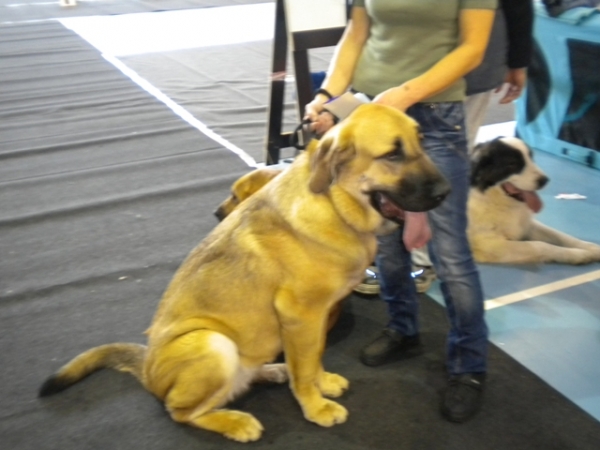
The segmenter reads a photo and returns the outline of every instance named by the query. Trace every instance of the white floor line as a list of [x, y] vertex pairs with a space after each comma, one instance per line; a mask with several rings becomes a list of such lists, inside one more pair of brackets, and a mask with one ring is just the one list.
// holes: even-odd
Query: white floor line
[[515, 293], [488, 300], [485, 303], [485, 309], [489, 310], [510, 304], [540, 296], [582, 284], [600, 279], [600, 269], [592, 272], [561, 280]]
[[[207, 46], [266, 39], [272, 39], [274, 22], [274, 4], [266, 4], [247, 5], [150, 13], [127, 14], [114, 16], [102, 16], [80, 17], [59, 19], [60, 23], [77, 34], [101, 52], [103, 57], [134, 82], [167, 106], [176, 114], [205, 135], [237, 155], [250, 167], [260, 167], [264, 164], [258, 162], [246, 152], [212, 130], [187, 110], [118, 59], [118, 56]], [[226, 17], [232, 18], [227, 27], [221, 26]], [[257, 27], [255, 21], [263, 26]], [[219, 30], [217, 34], [215, 27]]]
[[175, 102], [169, 97], [145, 79], [140, 76], [134, 71], [128, 67], [115, 57], [111, 55], [102, 54], [104, 58], [113, 65], [134, 82], [167, 106], [177, 115], [204, 134], [240, 157], [249, 167], [259, 167], [258, 163], [249, 155], [244, 151], [213, 131], [203, 123], [197, 119], [187, 110]]

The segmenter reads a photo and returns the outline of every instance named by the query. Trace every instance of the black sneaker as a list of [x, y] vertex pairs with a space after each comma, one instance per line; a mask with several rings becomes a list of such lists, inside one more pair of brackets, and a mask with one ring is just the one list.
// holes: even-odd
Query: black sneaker
[[387, 328], [373, 341], [361, 350], [360, 359], [362, 363], [368, 366], [377, 366], [383, 364], [393, 355], [398, 355], [420, 346], [420, 340], [418, 335], [412, 336], [405, 336], [394, 330]]
[[450, 421], [461, 423], [467, 420], [477, 413], [481, 407], [485, 380], [485, 373], [466, 373], [458, 375], [451, 376], [449, 380], [448, 385], [443, 395], [442, 412], [443, 416]]

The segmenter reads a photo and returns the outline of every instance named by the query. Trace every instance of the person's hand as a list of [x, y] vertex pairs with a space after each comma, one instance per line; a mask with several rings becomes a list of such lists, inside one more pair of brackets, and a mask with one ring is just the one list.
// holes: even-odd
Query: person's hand
[[403, 230], [403, 242], [407, 250], [411, 251], [417, 248], [423, 247], [431, 238], [431, 230], [428, 222], [426, 213], [418, 213], [405, 211], [405, 222]]
[[305, 112], [304, 119], [308, 119], [314, 122], [318, 119], [319, 114], [323, 111], [324, 105], [327, 101], [327, 97], [321, 95], [317, 95], [312, 101], [305, 106]]
[[310, 129], [317, 135], [320, 136], [330, 129], [335, 123], [335, 119], [333, 115], [324, 109], [324, 104], [327, 102], [321, 98], [323, 96], [318, 96], [306, 105], [304, 119], [311, 121]]
[[407, 84], [405, 84], [388, 89], [376, 96], [373, 100], [374, 103], [390, 106], [400, 110], [400, 111], [404, 112], [415, 103], [409, 97], [410, 90]]
[[310, 128], [317, 136], [321, 136], [327, 132], [331, 128], [335, 125], [336, 121], [334, 116], [329, 112], [324, 110], [318, 115], [316, 120], [311, 122]]
[[505, 88], [506, 90], [503, 96], [499, 101], [500, 104], [506, 104], [512, 102], [518, 98], [519, 98], [525, 86], [527, 79], [527, 72], [525, 68], [521, 68], [517, 69], [509, 69], [505, 78], [504, 84], [494, 91], [497, 93], [500, 92]]

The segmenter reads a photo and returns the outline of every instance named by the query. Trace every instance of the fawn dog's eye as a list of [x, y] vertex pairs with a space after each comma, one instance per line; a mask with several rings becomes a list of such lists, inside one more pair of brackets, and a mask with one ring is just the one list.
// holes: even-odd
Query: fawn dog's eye
[[388, 161], [397, 162], [402, 161], [405, 157], [402, 143], [398, 138], [395, 142], [393, 150], [383, 155], [381, 158]]

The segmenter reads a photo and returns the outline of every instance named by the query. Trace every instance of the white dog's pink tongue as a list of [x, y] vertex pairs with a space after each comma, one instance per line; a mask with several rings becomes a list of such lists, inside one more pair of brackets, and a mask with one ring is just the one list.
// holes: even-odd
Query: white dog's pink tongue
[[528, 191], [522, 190], [513, 185], [512, 183], [507, 182], [503, 184], [503, 186], [506, 192], [510, 195], [526, 203], [526, 204], [533, 212], [537, 213], [543, 208], [543, 203], [541, 199], [535, 191]]
[[523, 197], [525, 202], [530, 209], [536, 213], [537, 213], [543, 208], [543, 203], [541, 199], [536, 192], [532, 191], [523, 191]]

